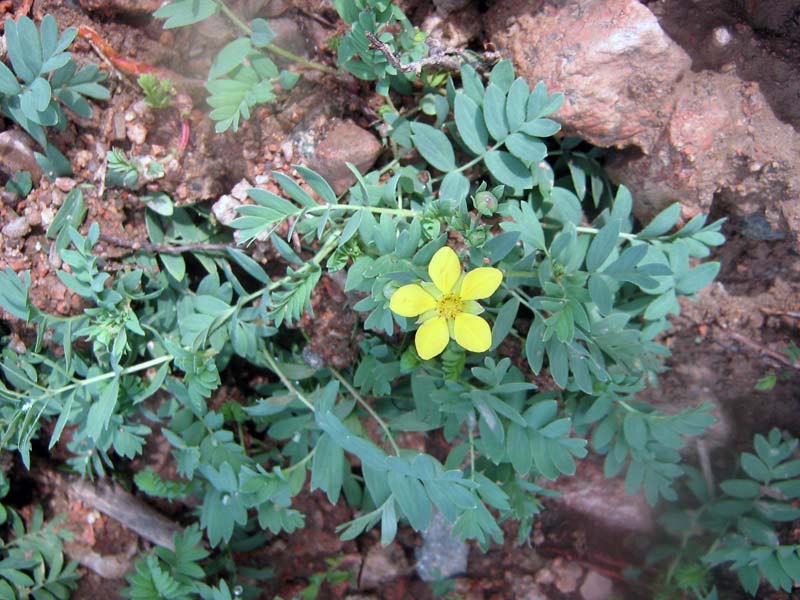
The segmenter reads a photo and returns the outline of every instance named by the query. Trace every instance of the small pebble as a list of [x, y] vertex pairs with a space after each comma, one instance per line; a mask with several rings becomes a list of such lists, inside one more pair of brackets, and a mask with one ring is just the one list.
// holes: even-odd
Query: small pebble
[[75, 187], [76, 183], [74, 179], [66, 177], [59, 177], [55, 179], [54, 183], [57, 188], [65, 193], [71, 191]]
[[721, 26], [714, 29], [712, 34], [713, 38], [713, 44], [719, 48], [727, 46], [732, 40], [732, 34], [725, 26]]
[[417, 549], [416, 554], [417, 563], [416, 568], [417, 573], [423, 581], [435, 581], [466, 573], [469, 549], [468, 545], [453, 535], [451, 526], [441, 513], [437, 511], [434, 516], [430, 526], [423, 534], [423, 545]]
[[19, 216], [11, 221], [2, 228], [2, 234], [9, 239], [19, 239], [28, 234], [31, 228], [31, 225], [27, 217], [23, 216]]
[[133, 144], [141, 145], [145, 142], [147, 134], [147, 129], [143, 124], [139, 123], [129, 123], [126, 129], [128, 138]]

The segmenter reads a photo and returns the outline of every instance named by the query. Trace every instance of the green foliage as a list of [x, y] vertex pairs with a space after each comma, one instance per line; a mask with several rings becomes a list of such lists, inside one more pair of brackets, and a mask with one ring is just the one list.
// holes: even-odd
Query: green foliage
[[16, 194], [21, 198], [25, 198], [31, 191], [33, 186], [31, 174], [27, 171], [21, 171], [23, 172], [18, 172], [8, 180], [5, 187], [8, 192]]
[[298, 75], [278, 68], [269, 54], [278, 55], [309, 67], [329, 72], [326, 67], [308, 61], [272, 44], [275, 35], [267, 20], [255, 17], [249, 24], [244, 22], [229, 9], [222, 0], [172, 0], [153, 13], [156, 18], [165, 20], [164, 29], [181, 27], [196, 24], [220, 12], [224, 14], [239, 28], [243, 35], [228, 43], [218, 52], [210, 69], [205, 87], [209, 93], [207, 103], [212, 109], [210, 116], [216, 123], [216, 131], [220, 133], [229, 130], [237, 131], [242, 120], [249, 120], [255, 106], [276, 100], [275, 85], [289, 91], [298, 80]]
[[[71, 541], [71, 533], [59, 526], [64, 516], [45, 523], [42, 510], [38, 506], [34, 508], [30, 524], [26, 525], [20, 516], [12, 508], [0, 505], [0, 525], [8, 525], [9, 535], [7, 539], [0, 541], [0, 596], [11, 600], [29, 598], [56, 598], [63, 600], [70, 598], [70, 590], [76, 589], [78, 577], [77, 562], [73, 561], [66, 563], [63, 551], [63, 541]], [[0, 474], [0, 499], [8, 495], [10, 483], [4, 474]]]
[[176, 93], [171, 81], [167, 78], [160, 79], [156, 76], [150, 73], [146, 73], [139, 76], [137, 82], [145, 95], [144, 99], [145, 103], [154, 108], [159, 109], [169, 108], [172, 104], [173, 97]]
[[[164, 436], [178, 477], [170, 481], [147, 469], [133, 475], [141, 493], [193, 506], [196, 523], [175, 539], [175, 552], [161, 549], [141, 558], [128, 579], [127, 598], [228, 598], [238, 594], [222, 579], [212, 589], [202, 573], [239, 572], [214, 563], [244, 547], [250, 550], [304, 526], [304, 516], [291, 505], [308, 480], [334, 504], [343, 498], [354, 508], [354, 519], [339, 528], [347, 540], [379, 525], [383, 544], [393, 541], [402, 522], [421, 532], [439, 510], [457, 535], [486, 547], [503, 537], [500, 521], [518, 520], [520, 542], [526, 541], [547, 491], [542, 481], [572, 476], [590, 450], [605, 457], [606, 476], [623, 475], [630, 494], [642, 490], [650, 503], [677, 499], [676, 486], [693, 475], [681, 462], [681, 448], [713, 422], [705, 405], [667, 415], [637, 400], [635, 394], [656, 377], [668, 352], [656, 339], [680, 310], [679, 297], [691, 297], [715, 277], [720, 264], [703, 260], [723, 241], [720, 222], [708, 224], [702, 215], [679, 225], [679, 205], [670, 206], [637, 233], [630, 193], [605, 179], [596, 153], [569, 139], [554, 140], [560, 126], [551, 118], [563, 99], [515, 76], [511, 62], [499, 62], [486, 77], [467, 64], [451, 79], [423, 74], [424, 89], [414, 96], [413, 76], [393, 69], [383, 54], [364, 45], [364, 32], [374, 32], [406, 62], [427, 56], [423, 38], [397, 7], [384, 0], [343, 0], [335, 5], [352, 30], [339, 42], [340, 63], [388, 94], [390, 87], [413, 98], [381, 110], [390, 158], [379, 170], [356, 175], [356, 184], [339, 197], [319, 173], [295, 164], [296, 176], [274, 171], [274, 191], [254, 187], [228, 229], [219, 224], [204, 204], [175, 207], [165, 195], [141, 196], [149, 245], [108, 267], [95, 250], [102, 236], [98, 224], [85, 224], [86, 207], [77, 188], [66, 199], [46, 234], [65, 266], [57, 276], [84, 304], [71, 316], [52, 315], [32, 306], [30, 273], [0, 272], [0, 304], [11, 316], [28, 322], [38, 334], [28, 349], [6, 346], [0, 358], [0, 418], [3, 450], [16, 451], [30, 467], [32, 441], [47, 431], [51, 449], [69, 426], [69, 467], [83, 475], [105, 475], [138, 456], [154, 429]], [[389, 311], [390, 298], [400, 286], [426, 279], [430, 260], [450, 239], [467, 267], [494, 266], [504, 274], [502, 286], [481, 302], [492, 325], [492, 346], [478, 355], [452, 344], [437, 358], [422, 361], [411, 342], [416, 323]], [[154, 14], [176, 28], [223, 13], [247, 35], [224, 46], [214, 61], [207, 85], [218, 131], [237, 128], [257, 104], [274, 99], [274, 81], [287, 88], [295, 78], [280, 73], [266, 53], [278, 53], [267, 21], [242, 22], [220, 0], [168, 2]], [[358, 349], [339, 371], [313, 353], [297, 323], [330, 297], [334, 271], [344, 271], [345, 312], [354, 319], [352, 334], [337, 332], [330, 351]], [[135, 190], [162, 174], [156, 163], [113, 149], [108, 153], [109, 183]], [[448, 454], [439, 458], [397, 444], [399, 432], [442, 432]], [[747, 510], [736, 530], [754, 543], [769, 542], [762, 514]], [[234, 383], [245, 398], [227, 399], [222, 383]], [[544, 392], [534, 385], [548, 375], [556, 385]], [[309, 594], [329, 580], [328, 574], [311, 582]], [[741, 571], [734, 556], [714, 556]], [[260, 260], [270, 247], [269, 271]]]
[[388, 95], [390, 86], [402, 93], [409, 94], [415, 75], [411, 73], [403, 73], [390, 63], [384, 53], [374, 47], [366, 36], [367, 32], [375, 35], [397, 57], [402, 65], [425, 58], [428, 54], [428, 47], [425, 43], [426, 34], [412, 25], [406, 16], [398, 6], [385, 0], [335, 0], [334, 4], [342, 20], [350, 25], [350, 31], [338, 41], [338, 63], [357, 77], [365, 80], [376, 81], [376, 91], [383, 95]]
[[62, 106], [85, 118], [91, 118], [92, 110], [87, 99], [109, 99], [109, 91], [99, 84], [107, 77], [96, 65], [88, 65], [79, 69], [67, 49], [77, 34], [76, 28], [68, 28], [59, 35], [55, 19], [50, 15], [45, 15], [39, 30], [28, 16], [22, 16], [16, 22], [10, 18], [5, 19], [5, 38], [11, 69], [0, 61], [0, 112], [17, 123], [36, 140], [45, 151], [45, 155], [37, 155], [37, 159], [48, 176], [65, 175], [72, 173], [69, 164], [61, 153], [47, 141], [45, 127], [55, 127], [62, 132], [66, 126], [67, 118]]
[[707, 578], [708, 568], [724, 565], [736, 574], [743, 588], [751, 595], [755, 595], [764, 580], [774, 589], [791, 592], [800, 575], [800, 545], [781, 543], [782, 524], [795, 522], [800, 516], [795, 500], [800, 497], [800, 460], [795, 458], [799, 439], [786, 436], [775, 428], [765, 437], [758, 433], [754, 438], [754, 453], [744, 451], [739, 458], [740, 475], [721, 482], [713, 495], [703, 475], [687, 465], [682, 468], [688, 473], [687, 485], [699, 505], [691, 509], [673, 509], [660, 519], [667, 531], [682, 538], [680, 546], [662, 546], [652, 551], [650, 561], [655, 562], [671, 559], [669, 575], [663, 583], [664, 587], [693, 591], [698, 599], [711, 597], [715, 590]]

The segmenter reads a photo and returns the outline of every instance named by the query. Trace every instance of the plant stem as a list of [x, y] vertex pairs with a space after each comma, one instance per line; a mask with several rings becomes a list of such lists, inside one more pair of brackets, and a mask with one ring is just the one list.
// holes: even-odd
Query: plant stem
[[312, 459], [317, 449], [316, 445], [305, 457], [296, 463], [282, 470], [283, 474], [287, 474], [299, 468], [304, 466], [308, 461]]
[[346, 379], [334, 367], [329, 367], [329, 370], [332, 374], [353, 397], [369, 414], [379, 425], [386, 435], [396, 455], [400, 456], [400, 449], [391, 433], [390, 429], [386, 423], [370, 405]]
[[475, 480], [475, 456], [474, 435], [473, 430], [474, 422], [474, 418], [471, 414], [467, 421], [468, 427], [469, 450], [470, 452], [470, 480], [473, 481]]
[[[576, 227], [576, 231], [579, 233], [586, 233], [594, 235], [598, 234], [600, 231], [599, 229], [591, 227]], [[620, 232], [617, 236], [629, 240], [635, 240], [639, 238], [634, 234]]]
[[105, 380], [130, 374], [151, 368], [170, 361], [174, 358], [170, 353], [123, 369], [118, 372], [111, 371], [92, 377], [80, 380], [49, 392], [50, 395], [56, 395], [83, 386], [90, 385]]
[[270, 43], [265, 48], [273, 53], [283, 57], [307, 68], [319, 71], [328, 74], [338, 76], [340, 72], [319, 63], [313, 62], [291, 52]]
[[300, 401], [313, 413], [315, 410], [312, 402], [301, 392], [297, 389], [281, 370], [275, 359], [269, 351], [265, 349], [264, 354], [266, 360], [270, 368], [279, 378], [289, 392], [295, 394]]
[[338, 204], [326, 204], [306, 210], [306, 212], [311, 214], [331, 210], [365, 211], [377, 214], [389, 214], [407, 217], [420, 217], [422, 212], [411, 209], [376, 207], [360, 205]]
[[[266, 45], [266, 49], [271, 52], [305, 67], [315, 70], [334, 75], [340, 75], [338, 71], [316, 62], [310, 61], [289, 51], [270, 43]], [[244, 33], [249, 36], [253, 33], [252, 28], [246, 23], [234, 12], [229, 8], [223, 0], [216, 0], [221, 11]]]

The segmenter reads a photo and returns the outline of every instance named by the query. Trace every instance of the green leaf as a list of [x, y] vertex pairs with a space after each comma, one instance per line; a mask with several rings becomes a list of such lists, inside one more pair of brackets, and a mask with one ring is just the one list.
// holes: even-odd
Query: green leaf
[[460, 204], [465, 199], [469, 193], [470, 187], [470, 182], [463, 174], [457, 171], [450, 171], [444, 178], [441, 183], [439, 190], [439, 198], [454, 201], [456, 206]]
[[447, 172], [455, 169], [456, 165], [454, 152], [451, 144], [446, 135], [437, 129], [427, 124], [416, 122], [412, 122], [410, 125], [412, 132], [412, 139], [415, 146], [425, 160], [432, 166], [442, 172]]
[[218, 9], [218, 3], [214, 0], [175, 0], [163, 6], [154, 12], [153, 16], [158, 19], [165, 19], [164, 28], [167, 29], [181, 27], [200, 22], [210, 17], [216, 13]]
[[693, 269], [690, 270], [676, 281], [675, 287], [677, 292], [684, 295], [694, 294], [709, 285], [719, 272], [721, 266], [719, 262], [706, 262]]
[[329, 184], [319, 173], [301, 165], [293, 165], [293, 166], [317, 195], [326, 203], [331, 204], [336, 204], [337, 200], [337, 196]]
[[529, 473], [533, 463], [533, 457], [531, 451], [531, 444], [526, 432], [525, 428], [513, 422], [508, 429], [506, 440], [506, 446], [509, 457], [513, 467], [518, 474], [523, 476]]
[[508, 60], [502, 60], [495, 65], [490, 73], [489, 82], [501, 89], [504, 93], [508, 92], [514, 82], [515, 73], [512, 61]]
[[215, 59], [208, 74], [208, 79], [215, 79], [227, 74], [235, 68], [241, 65], [252, 49], [252, 45], [249, 38], [243, 37], [235, 40], [229, 43], [220, 50]]
[[501, 183], [519, 189], [528, 189], [533, 186], [533, 182], [531, 174], [527, 167], [517, 158], [506, 152], [497, 150], [494, 150], [487, 153], [484, 158], [486, 166], [492, 175]]
[[0, 94], [4, 94], [10, 96], [15, 95], [22, 91], [22, 88], [17, 79], [9, 68], [0, 61]]
[[508, 91], [506, 102], [506, 114], [508, 126], [511, 131], [515, 131], [526, 121], [526, 106], [529, 95], [529, 88], [527, 82], [522, 78], [517, 78], [513, 83]]
[[504, 92], [500, 88], [495, 85], [490, 83], [486, 89], [483, 106], [484, 118], [487, 129], [492, 138], [498, 141], [504, 140], [509, 134], [509, 127], [506, 115], [506, 97]]
[[395, 470], [389, 470], [388, 475], [388, 483], [391, 491], [399, 507], [404, 513], [413, 529], [417, 531], [424, 531], [428, 526], [432, 517], [432, 507], [424, 488], [418, 479], [404, 475]]
[[501, 308], [498, 314], [492, 329], [492, 345], [490, 350], [494, 350], [507, 336], [514, 324], [520, 305], [520, 301], [515, 297], [511, 297]]
[[314, 454], [311, 478], [311, 492], [318, 488], [326, 493], [328, 500], [333, 504], [337, 503], [342, 488], [343, 476], [346, 465], [344, 454], [340, 446], [336, 444], [328, 434], [324, 434], [318, 439]]
[[757, 544], [774, 547], [778, 546], [779, 542], [778, 536], [773, 529], [761, 521], [750, 517], [742, 516], [737, 522], [737, 527], [742, 534]]
[[761, 487], [758, 482], [744, 479], [733, 479], [724, 481], [720, 484], [720, 488], [727, 494], [735, 498], [750, 499], [755, 498], [759, 496]]
[[645, 447], [648, 437], [646, 420], [643, 416], [637, 413], [627, 413], [623, 421], [623, 430], [627, 443], [633, 448], [641, 450]]
[[556, 134], [561, 128], [559, 123], [550, 119], [544, 118], [540, 118], [525, 123], [520, 129], [522, 132], [535, 137], [549, 137]]
[[594, 237], [589, 247], [586, 258], [586, 267], [591, 272], [597, 271], [603, 264], [617, 245], [619, 238], [619, 222], [615, 220], [611, 220], [608, 224], [603, 227]]
[[545, 159], [547, 155], [547, 146], [537, 138], [534, 138], [526, 134], [517, 132], [510, 135], [505, 141], [506, 148], [515, 156], [527, 164], [533, 163], [537, 163]]
[[275, 38], [275, 34], [267, 21], [261, 18], [252, 19], [251, 26], [252, 32], [251, 37], [253, 45], [258, 48], [263, 48], [269, 45]]
[[768, 483], [771, 478], [770, 471], [766, 465], [761, 460], [751, 453], [742, 453], [740, 460], [741, 467], [747, 475], [756, 480], [763, 483]]
[[674, 227], [680, 215], [681, 206], [680, 203], [676, 202], [660, 212], [637, 236], [643, 239], [651, 239], [662, 235], [666, 233]]
[[467, 148], [474, 154], [480, 156], [485, 152], [488, 144], [488, 132], [485, 125], [482, 112], [478, 104], [468, 96], [462, 92], [457, 92], [454, 103], [454, 115], [457, 130]]

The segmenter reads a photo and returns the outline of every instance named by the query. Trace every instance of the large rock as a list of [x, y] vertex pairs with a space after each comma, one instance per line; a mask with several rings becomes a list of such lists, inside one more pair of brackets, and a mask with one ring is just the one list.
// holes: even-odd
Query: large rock
[[642, 494], [628, 495], [625, 490], [624, 477], [605, 478], [601, 460], [588, 458], [578, 462], [577, 474], [572, 477], [562, 477], [554, 482], [546, 482], [546, 487], [556, 490], [561, 494], [546, 501], [557, 507], [562, 514], [571, 514], [582, 521], [588, 522], [587, 535], [603, 535], [608, 532], [616, 532], [621, 538], [630, 533], [638, 538], [651, 534], [654, 528], [654, 521], [651, 507], [647, 503]]
[[565, 93], [565, 102], [557, 117], [568, 131], [575, 133], [597, 145], [623, 147], [635, 144], [646, 153], [656, 141], [672, 108], [671, 90], [691, 64], [689, 56], [663, 32], [654, 15], [636, 0], [585, 0], [573, 2], [550, 0], [500, 0], [487, 16], [487, 27], [494, 43], [511, 56], [520, 74], [532, 83], [543, 80], [551, 91], [559, 91]]
[[373, 134], [350, 121], [337, 120], [329, 129], [323, 140], [316, 145], [311, 163], [311, 167], [325, 177], [337, 194], [341, 194], [356, 182], [356, 178], [346, 165], [351, 162], [361, 173], [367, 172], [375, 162], [382, 149], [380, 143]]
[[608, 166], [609, 174], [632, 189], [639, 203], [637, 214], [646, 219], [671, 202], [679, 200], [695, 211], [709, 212], [714, 199], [723, 200], [733, 216], [745, 220], [754, 213], [762, 214], [773, 231], [787, 228], [795, 232], [800, 231], [800, 208], [796, 195], [800, 185], [798, 162], [800, 155], [800, 137], [794, 129], [776, 118], [756, 83], [749, 83], [727, 74], [704, 72], [688, 75], [677, 90], [674, 109], [662, 134], [646, 156], [639, 153], [616, 153]]
[[[530, 81], [544, 80], [550, 90], [563, 92], [567, 100], [556, 117], [566, 129], [598, 145], [619, 149], [611, 152], [610, 175], [630, 188], [637, 201], [635, 212], [644, 222], [673, 201], [682, 201], [687, 215], [710, 211], [713, 202], [723, 202], [735, 220], [745, 224], [755, 218], [765, 223], [774, 238], [792, 235], [796, 244], [800, 225], [800, 134], [787, 122], [794, 113], [786, 108], [787, 91], [754, 76], [748, 64], [756, 61], [761, 72], [783, 76], [797, 69], [768, 49], [745, 24], [730, 28], [719, 26], [716, 6], [696, 10], [696, 18], [681, 26], [669, 20], [669, 11], [660, 15], [671, 35], [665, 33], [655, 15], [637, 0], [577, 0], [569, 3], [556, 0], [500, 0], [487, 15], [487, 27], [494, 42], [513, 59], [520, 73]], [[747, 0], [750, 17], [769, 13], [770, 3]], [[682, 0], [672, 0], [670, 6], [689, 14], [697, 4]]]

